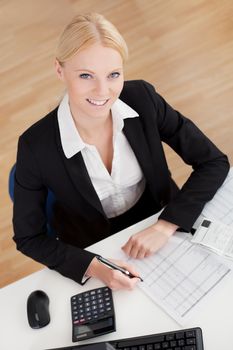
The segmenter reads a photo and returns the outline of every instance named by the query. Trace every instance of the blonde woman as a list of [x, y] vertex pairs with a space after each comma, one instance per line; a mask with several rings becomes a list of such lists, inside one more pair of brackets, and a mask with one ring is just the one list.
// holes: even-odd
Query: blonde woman
[[[124, 81], [124, 63], [128, 57], [127, 45], [117, 29], [101, 15], [94, 13], [84, 15], [78, 15], [66, 27], [59, 40], [55, 63], [56, 75], [64, 83], [67, 92], [58, 107], [27, 130], [19, 139], [15, 181], [14, 224], [14, 239], [20, 251], [43, 264], [80, 283], [84, 283], [90, 276], [100, 279], [112, 289], [133, 289], [139, 278], [130, 278], [118, 271], [112, 270], [100, 263], [94, 254], [85, 250], [88, 246], [145, 218], [164, 209], [157, 220], [153, 225], [131, 237], [122, 248], [127, 255], [134, 258], [142, 259], [154, 253], [166, 243], [171, 235], [179, 228], [189, 231], [205, 205], [214, 195], [223, 182], [229, 170], [229, 164], [226, 156], [189, 120], [173, 109], [155, 90], [152, 85], [142, 80], [132, 81]], [[180, 190], [171, 178], [161, 142], [167, 143], [187, 164], [192, 166], [193, 172]], [[53, 210], [53, 229], [57, 232], [53, 238], [47, 234], [45, 208], [48, 189], [53, 192], [55, 199]], [[118, 260], [118, 265], [128, 269], [133, 275], [139, 276], [133, 267]]]

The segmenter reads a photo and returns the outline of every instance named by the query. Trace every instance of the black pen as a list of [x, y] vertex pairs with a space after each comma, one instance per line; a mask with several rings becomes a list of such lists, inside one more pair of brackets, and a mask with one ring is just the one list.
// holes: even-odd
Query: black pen
[[133, 277], [139, 278], [143, 283], [143, 279], [139, 276], [136, 276], [131, 273], [127, 270], [106, 259], [101, 256], [96, 256], [97, 260], [104, 264], [108, 266], [113, 269], [117, 270], [128, 276], [130, 278], [135, 278]]

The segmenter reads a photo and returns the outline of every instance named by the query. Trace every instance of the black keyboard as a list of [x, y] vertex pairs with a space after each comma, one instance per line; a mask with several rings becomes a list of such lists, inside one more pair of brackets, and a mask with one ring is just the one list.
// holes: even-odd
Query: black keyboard
[[188, 329], [157, 334], [118, 340], [119, 341], [111, 341], [110, 343], [115, 349], [130, 350], [165, 350], [163, 349], [172, 350], [203, 350], [202, 332], [200, 328], [192, 328]]
[[116, 349], [127, 350], [189, 350], [204, 350], [202, 335], [202, 332], [200, 328], [196, 327], [197, 328], [192, 328], [179, 330], [156, 334], [130, 338], [122, 339], [106, 342], [93, 343], [86, 345], [81, 345], [52, 349], [46, 349], [49, 350], [102, 350], [112, 350]]

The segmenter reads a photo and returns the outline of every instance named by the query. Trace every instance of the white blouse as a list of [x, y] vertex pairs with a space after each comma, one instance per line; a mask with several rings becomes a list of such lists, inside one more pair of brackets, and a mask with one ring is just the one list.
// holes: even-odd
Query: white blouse
[[69, 106], [68, 95], [66, 94], [60, 104], [58, 110], [58, 122], [63, 150], [66, 157], [70, 158], [80, 151], [84, 160], [90, 178], [100, 200], [104, 211], [107, 217], [115, 217], [125, 212], [133, 206], [138, 200], [142, 194], [145, 188], [145, 180], [143, 174], [136, 158], [122, 130], [124, 125], [124, 119], [127, 118], [139, 117], [136, 111], [119, 99], [113, 105], [111, 109], [113, 121], [113, 157], [111, 175], [107, 170], [95, 146], [84, 143], [76, 127], [71, 114]]

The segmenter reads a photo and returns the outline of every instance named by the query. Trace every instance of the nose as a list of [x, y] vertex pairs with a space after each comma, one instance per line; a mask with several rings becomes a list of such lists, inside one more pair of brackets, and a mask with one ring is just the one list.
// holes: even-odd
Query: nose
[[97, 81], [96, 79], [95, 89], [95, 93], [98, 97], [102, 97], [106, 98], [109, 97], [109, 85], [107, 81], [103, 79], [102, 81], [102, 79], [98, 79]]

